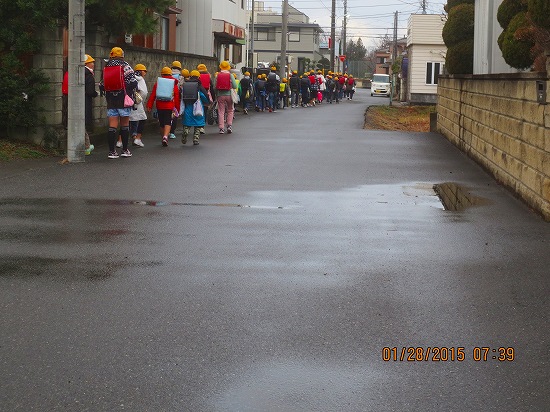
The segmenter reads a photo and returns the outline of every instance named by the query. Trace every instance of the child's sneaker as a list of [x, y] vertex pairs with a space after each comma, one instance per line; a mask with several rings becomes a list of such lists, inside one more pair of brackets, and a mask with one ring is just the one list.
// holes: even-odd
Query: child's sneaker
[[90, 145], [85, 151], [85, 155], [90, 155], [93, 150], [95, 149], [94, 145]]
[[224, 134], [225, 132], [226, 131], [222, 128], [219, 129], [219, 134]]
[[122, 141], [117, 141], [116, 146], [118, 148], [122, 148], [123, 144], [122, 145]]
[[232, 133], [232, 127], [230, 124], [227, 128], [227, 133], [230, 134]]
[[141, 139], [134, 139], [133, 144], [134, 146], [143, 147], [144, 147], [144, 144]]
[[168, 138], [167, 136], [163, 136], [162, 141], [162, 146], [166, 147], [167, 145], [168, 147]]
[[119, 157], [118, 153], [115, 151], [111, 152], [108, 153], [108, 158], [111, 159], [118, 159]]
[[170, 133], [169, 136], [170, 139], [176, 139], [176, 135], [174, 133]]
[[124, 149], [120, 155], [120, 157], [131, 157], [132, 155], [130, 151], [128, 150], [130, 149], [126, 149], [125, 151]]

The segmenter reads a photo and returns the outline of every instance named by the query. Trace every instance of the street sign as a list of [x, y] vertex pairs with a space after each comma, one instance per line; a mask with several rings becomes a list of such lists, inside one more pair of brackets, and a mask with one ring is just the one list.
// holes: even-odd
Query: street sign
[[344, 55], [340, 55], [339, 58], [341, 62], [344, 62], [346, 60], [346, 56]]

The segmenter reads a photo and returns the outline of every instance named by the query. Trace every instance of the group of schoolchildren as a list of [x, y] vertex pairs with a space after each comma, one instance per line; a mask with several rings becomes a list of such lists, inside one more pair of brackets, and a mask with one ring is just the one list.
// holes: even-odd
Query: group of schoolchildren
[[[108, 159], [133, 156], [128, 148], [131, 135], [134, 147], [145, 147], [141, 138], [147, 117], [146, 111], [151, 112], [158, 119], [162, 146], [168, 146], [169, 139], [176, 139], [177, 122], [181, 119], [183, 129], [181, 142], [185, 145], [191, 134], [193, 145], [199, 145], [200, 135], [205, 133], [204, 129], [208, 110], [217, 114], [219, 134], [232, 133], [235, 105], [240, 102], [244, 115], [248, 114], [249, 106], [253, 104], [256, 111], [274, 111], [279, 108], [314, 106], [323, 102], [338, 103], [345, 98], [352, 101], [356, 83], [351, 75], [328, 72], [326, 78], [320, 70], [307, 72], [300, 76], [294, 70], [289, 80], [280, 78], [272, 66], [269, 74], [258, 75], [256, 80], [252, 81], [249, 71], [239, 80], [230, 72], [231, 66], [226, 60], [219, 65], [220, 71], [213, 76], [208, 72], [206, 65], [200, 64], [193, 70], [184, 69], [179, 61], [172, 62], [171, 66], [163, 67], [147, 100], [148, 90], [144, 78], [148, 72], [146, 66], [140, 63], [133, 68], [124, 60], [124, 52], [120, 47], [114, 47], [105, 66], [100, 89], [107, 99], [107, 114], [109, 122], [108, 140], [109, 150]], [[123, 149], [119, 155], [117, 148]]]
[[[175, 61], [169, 66], [163, 67], [147, 100], [148, 90], [144, 78], [148, 72], [146, 66], [140, 63], [133, 68], [124, 60], [124, 51], [119, 47], [114, 47], [103, 71], [103, 79], [100, 85], [101, 92], [105, 95], [107, 103], [107, 113], [109, 124], [108, 139], [109, 151], [108, 158], [113, 159], [133, 156], [128, 147], [131, 135], [134, 147], [145, 147], [141, 138], [147, 117], [146, 111], [152, 113], [159, 123], [162, 147], [168, 146], [168, 140], [176, 138], [175, 132], [180, 118], [183, 126], [182, 144], [186, 144], [191, 132], [193, 145], [198, 145], [200, 134], [204, 134], [205, 121], [208, 109], [215, 102], [217, 108], [219, 129], [220, 133], [232, 133], [232, 126], [235, 99], [232, 95], [232, 90], [237, 94], [237, 82], [235, 76], [231, 74], [229, 62], [223, 61], [220, 65], [220, 71], [212, 77], [204, 64], [199, 64], [196, 69], [191, 71], [184, 69], [179, 61]], [[117, 148], [123, 149], [119, 155]]]
[[[277, 109], [289, 107], [294, 108], [299, 107], [312, 107], [325, 101], [329, 103], [339, 103], [342, 99], [352, 100], [356, 87], [356, 82], [352, 75], [329, 72], [324, 76], [322, 70], [305, 72], [301, 77], [297, 71], [293, 71], [289, 80], [285, 78], [281, 80], [276, 71], [276, 67], [271, 67], [270, 74], [259, 74], [247, 93], [254, 93], [255, 110], [261, 112], [265, 111], [272, 112]], [[248, 106], [248, 101], [242, 98], [243, 110], [247, 114]], [[247, 79], [247, 85], [250, 80], [248, 71], [243, 79]]]

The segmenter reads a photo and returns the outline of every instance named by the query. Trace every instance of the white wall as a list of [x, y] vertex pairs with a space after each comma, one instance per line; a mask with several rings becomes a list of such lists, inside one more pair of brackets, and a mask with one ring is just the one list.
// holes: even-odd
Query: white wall
[[409, 92], [417, 94], [437, 94], [437, 84], [426, 84], [426, 66], [428, 62], [440, 63], [443, 67], [445, 63], [444, 50], [435, 48], [431, 45], [414, 45], [411, 49], [409, 64]]
[[497, 20], [497, 14], [498, 8], [503, 0], [475, 0], [474, 50], [473, 74], [485, 74], [508, 73], [520, 72], [519, 70], [512, 68], [505, 62], [500, 49], [497, 43], [497, 39], [503, 30]]
[[177, 0], [177, 6], [184, 11], [178, 16], [183, 22], [177, 27], [176, 44], [177, 50], [180, 52], [200, 55], [205, 56], [213, 56], [212, 10], [213, 8], [213, 0]]

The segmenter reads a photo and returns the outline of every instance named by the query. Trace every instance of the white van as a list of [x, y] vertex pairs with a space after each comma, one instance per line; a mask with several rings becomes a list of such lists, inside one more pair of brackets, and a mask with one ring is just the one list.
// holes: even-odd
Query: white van
[[374, 74], [372, 79], [371, 86], [371, 96], [378, 95], [382, 95], [388, 97], [390, 96], [391, 90], [390, 76], [387, 74]]

